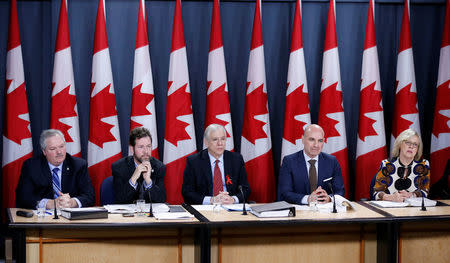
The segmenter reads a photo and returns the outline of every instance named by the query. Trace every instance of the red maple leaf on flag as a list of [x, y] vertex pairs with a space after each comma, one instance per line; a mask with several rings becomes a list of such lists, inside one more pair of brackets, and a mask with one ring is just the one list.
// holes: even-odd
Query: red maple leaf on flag
[[[90, 121], [89, 137], [89, 141], [101, 148], [103, 148], [103, 144], [107, 142], [115, 141], [116, 139], [110, 131], [114, 126], [110, 124], [106, 123], [101, 120], [104, 118], [109, 117], [117, 115], [115, 104], [115, 95], [109, 91], [111, 84], [104, 88], [93, 97], [91, 98]], [[91, 83], [91, 90], [95, 87], [96, 83]]]
[[[286, 98], [285, 122], [287, 126], [283, 137], [294, 145], [296, 140], [302, 137], [304, 132], [303, 128], [306, 123], [295, 119], [296, 115], [306, 114], [309, 112], [309, 108], [308, 103], [299, 103], [308, 101], [308, 93], [303, 92], [304, 83], [289, 94]], [[291, 83], [287, 83], [288, 88]]]
[[[267, 138], [267, 134], [264, 132], [263, 127], [267, 123], [262, 121], [255, 119], [256, 116], [266, 114], [268, 113], [267, 104], [267, 94], [263, 92], [264, 83], [259, 86], [246, 96], [245, 111], [244, 109], [245, 114], [243, 124], [242, 132], [242, 136], [252, 143], [255, 144], [256, 139]], [[247, 82], [247, 90], [248, 88], [251, 82]]]
[[[135, 116], [152, 115], [150, 111], [147, 109], [147, 105], [149, 105], [154, 98], [154, 95], [152, 94], [145, 93], [141, 92], [142, 87], [142, 83], [138, 85], [132, 90], [132, 97], [133, 99], [131, 111], [131, 116]], [[142, 125], [132, 120], [131, 121], [131, 129], [142, 126]]]
[[[178, 147], [178, 141], [186, 140], [191, 138], [185, 129], [190, 124], [183, 121], [178, 120], [177, 118], [185, 115], [192, 114], [192, 107], [190, 101], [190, 93], [186, 92], [187, 82], [167, 97], [166, 127], [165, 132], [166, 134], [164, 139]], [[169, 90], [174, 81], [169, 81], [168, 86], [168, 90]]]
[[[5, 102], [6, 104], [6, 119], [4, 127], [5, 131], [5, 137], [16, 143], [20, 145], [22, 140], [23, 139], [30, 138], [31, 134], [28, 128], [30, 121], [25, 120], [19, 117], [19, 115], [26, 114], [28, 113], [27, 98], [26, 96], [25, 83], [23, 83], [13, 91], [6, 94]], [[6, 81], [7, 87], [11, 86], [12, 80], [8, 79]]]
[[[65, 138], [66, 142], [73, 142], [73, 140], [69, 134], [68, 130], [73, 127], [59, 121], [63, 118], [70, 117], [74, 117], [78, 115], [75, 111], [76, 100], [76, 96], [69, 94], [70, 84], [68, 86], [52, 97], [51, 123], [51, 127], [60, 130], [63, 134]], [[55, 85], [55, 81], [52, 84], [53, 88]]]
[[378, 135], [374, 129], [373, 124], [377, 121], [364, 115], [367, 113], [381, 111], [384, 109], [380, 106], [381, 100], [381, 91], [375, 90], [376, 81], [370, 84], [361, 91], [360, 112], [359, 127], [359, 138], [363, 141], [365, 141], [365, 137], [374, 135]]
[[340, 136], [339, 132], [336, 130], [335, 125], [339, 123], [339, 121], [329, 118], [326, 114], [341, 112], [343, 112], [342, 102], [341, 98], [342, 91], [337, 90], [338, 81], [323, 90], [320, 96], [320, 103], [321, 107], [319, 109], [319, 125], [324, 129], [325, 135], [325, 139], [332, 137], [336, 137]]
[[[416, 108], [417, 102], [417, 97], [415, 92], [411, 92], [410, 89], [413, 83], [410, 83], [403, 88], [395, 95], [395, 102], [396, 102], [394, 115], [393, 128], [392, 132], [395, 138], [403, 131], [409, 128], [412, 122], [402, 117], [404, 116], [402, 115], [418, 113], [417, 106]], [[398, 80], [395, 86], [398, 86]]]
[[433, 135], [437, 137], [442, 133], [450, 133], [450, 129], [447, 123], [448, 123], [450, 119], [446, 116], [438, 112], [444, 110], [450, 110], [450, 80], [448, 80], [441, 84], [437, 89], [436, 96], [444, 96], [436, 99], [435, 111], [435, 116], [433, 126]]
[[[214, 103], [208, 103], [206, 111], [207, 113], [205, 123], [213, 124], [219, 124], [225, 127], [229, 122], [223, 120], [217, 119], [217, 115], [229, 113], [229, 108], [227, 104], [227, 100], [223, 99], [229, 96], [225, 90], [226, 83], [224, 83], [208, 95], [208, 101], [212, 102]], [[212, 82], [213, 81], [207, 81], [207, 90], [208, 90]], [[231, 137], [230, 136], [227, 131], [227, 137]]]

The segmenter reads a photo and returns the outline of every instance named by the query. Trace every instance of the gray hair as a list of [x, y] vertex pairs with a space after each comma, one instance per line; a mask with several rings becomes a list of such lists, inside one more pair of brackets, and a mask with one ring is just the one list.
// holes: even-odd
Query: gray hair
[[217, 124], [210, 124], [205, 130], [204, 135], [204, 139], [208, 141], [209, 141], [210, 135], [211, 133], [220, 129], [222, 129], [224, 131], [225, 135], [227, 134], [226, 129], [225, 130], [224, 126]]
[[62, 132], [56, 129], [48, 129], [43, 131], [42, 132], [39, 140], [40, 146], [42, 151], [44, 151], [47, 145], [46, 144], [46, 140], [51, 137], [59, 135], [65, 143], [65, 140], [64, 136]]
[[407, 129], [400, 133], [396, 139], [393, 146], [392, 153], [392, 157], [399, 157], [400, 153], [401, 143], [408, 140], [409, 139], [414, 136], [417, 136], [419, 140], [419, 143], [417, 152], [414, 158], [417, 162], [421, 157], [423, 152], [423, 145], [422, 140], [419, 134], [415, 131], [411, 129]]

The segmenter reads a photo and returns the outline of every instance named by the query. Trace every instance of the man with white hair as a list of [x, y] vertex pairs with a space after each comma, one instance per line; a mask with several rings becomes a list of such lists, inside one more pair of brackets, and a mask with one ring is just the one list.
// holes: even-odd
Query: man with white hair
[[43, 207], [47, 209], [53, 209], [55, 202], [58, 208], [77, 207], [85, 207], [94, 205], [95, 197], [94, 190], [88, 173], [87, 164], [85, 160], [72, 156], [66, 152], [66, 144], [64, 136], [61, 131], [52, 129], [42, 131], [40, 138], [40, 145], [43, 154], [37, 157], [31, 158], [25, 161], [22, 166], [21, 173], [16, 191], [16, 207], [34, 209], [38, 207]]
[[[188, 156], [183, 176], [182, 194], [185, 202], [189, 204], [211, 204], [216, 203], [227, 204], [240, 203], [247, 199], [250, 193], [250, 190], [245, 169], [245, 164], [241, 154], [225, 150], [227, 134], [223, 126], [216, 124], [211, 124], [205, 130], [204, 137], [204, 141], [207, 148], [194, 155]], [[239, 188], [242, 187], [243, 197]]]

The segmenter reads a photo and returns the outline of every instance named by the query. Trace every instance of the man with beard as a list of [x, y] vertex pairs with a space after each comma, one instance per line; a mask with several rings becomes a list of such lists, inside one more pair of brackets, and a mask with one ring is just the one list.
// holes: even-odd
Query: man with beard
[[40, 138], [40, 145], [43, 154], [37, 157], [31, 158], [25, 161], [22, 166], [21, 173], [16, 191], [16, 206], [22, 208], [36, 209], [38, 207], [43, 207], [47, 209], [53, 209], [55, 203], [59, 208], [76, 207], [82, 207], [93, 206], [95, 199], [94, 190], [88, 173], [87, 164], [85, 160], [72, 156], [66, 152], [66, 143], [64, 137], [61, 131], [52, 129], [42, 131]]
[[132, 155], [123, 158], [115, 162], [111, 165], [113, 178], [115, 201], [118, 204], [127, 204], [132, 203], [138, 199], [144, 199], [148, 202], [161, 203], [166, 201], [166, 192], [164, 184], [164, 179], [166, 168], [162, 162], [152, 157], [152, 138], [149, 130], [143, 127], [139, 127], [131, 130], [129, 137], [129, 148]]

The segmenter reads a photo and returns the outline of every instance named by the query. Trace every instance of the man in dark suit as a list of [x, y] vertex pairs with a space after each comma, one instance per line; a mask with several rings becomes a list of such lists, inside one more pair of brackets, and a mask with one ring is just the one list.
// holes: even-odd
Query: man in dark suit
[[143, 127], [139, 127], [130, 131], [129, 140], [130, 152], [134, 155], [125, 157], [115, 162], [111, 165], [112, 171], [115, 199], [115, 203], [120, 204], [125, 204], [132, 203], [138, 199], [144, 199], [149, 202], [161, 203], [166, 201], [166, 192], [164, 184], [164, 179], [166, 168], [163, 163], [152, 156], [152, 138], [149, 130]]
[[38, 207], [43, 207], [50, 209], [54, 208], [54, 199], [58, 207], [62, 208], [71, 207], [82, 207], [93, 206], [95, 199], [94, 190], [89, 176], [86, 161], [66, 153], [66, 145], [64, 135], [58, 130], [49, 129], [43, 131], [40, 137], [40, 144], [43, 155], [26, 160], [22, 166], [21, 173], [16, 191], [16, 205], [17, 207], [34, 209]]
[[340, 166], [335, 156], [321, 152], [324, 144], [324, 131], [319, 125], [313, 124], [307, 127], [302, 138], [304, 149], [295, 153], [284, 157], [280, 171], [278, 189], [279, 195], [279, 199], [296, 204], [308, 204], [312, 201], [316, 201], [320, 203], [324, 203], [332, 201], [329, 195], [331, 192], [327, 178], [331, 182], [335, 194], [343, 196], [345, 191]]
[[[226, 131], [223, 126], [216, 124], [211, 124], [205, 129], [204, 142], [207, 148], [194, 155], [187, 157], [187, 163], [183, 175], [182, 194], [185, 202], [189, 204], [211, 204], [215, 203], [228, 204], [239, 203], [244, 201], [244, 197], [248, 198], [250, 191], [242, 155], [225, 150], [226, 140]], [[243, 197], [238, 187], [242, 186]]]

